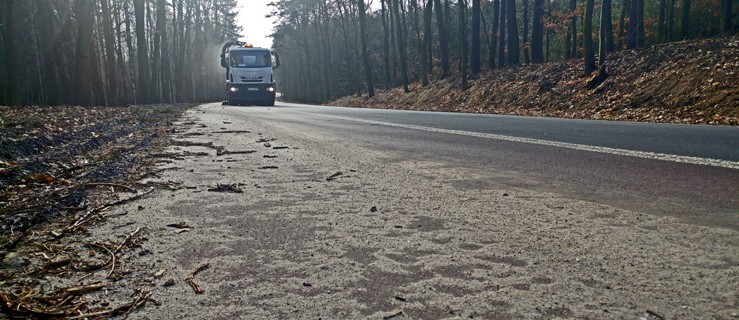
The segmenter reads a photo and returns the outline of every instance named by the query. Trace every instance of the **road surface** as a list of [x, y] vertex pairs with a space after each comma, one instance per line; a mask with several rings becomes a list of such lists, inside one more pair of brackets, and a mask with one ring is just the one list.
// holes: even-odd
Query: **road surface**
[[[586, 318], [591, 319], [732, 318], [739, 308], [736, 292], [739, 270], [737, 209], [739, 133], [736, 128], [661, 125], [534, 118], [352, 109], [286, 104], [269, 107], [236, 107], [208, 104], [192, 110], [176, 125], [175, 142], [161, 163], [159, 177], [143, 181], [172, 187], [114, 209], [96, 236], [126, 235], [141, 227], [148, 240], [134, 257], [123, 257], [134, 274], [129, 281], [153, 291], [161, 306], [149, 304], [130, 318], [287, 319], [525, 319]], [[205, 292], [197, 295], [184, 279], [204, 263], [210, 267], [194, 276]], [[125, 299], [128, 292], [109, 290]], [[190, 228], [167, 227], [173, 224]]]
[[[260, 109], [232, 109], [230, 114], [254, 117], [277, 125], [285, 131], [298, 132], [319, 132], [372, 149], [391, 150], [398, 159], [416, 159], [442, 161], [449, 165], [466, 167], [490, 178], [465, 181], [468, 186], [481, 188], [496, 185], [559, 193], [567, 196], [655, 214], [678, 216], [694, 223], [739, 229], [739, 128], [711, 126], [678, 125], [471, 114], [341, 108], [282, 103], [274, 108]], [[499, 177], [501, 172], [511, 178]]]

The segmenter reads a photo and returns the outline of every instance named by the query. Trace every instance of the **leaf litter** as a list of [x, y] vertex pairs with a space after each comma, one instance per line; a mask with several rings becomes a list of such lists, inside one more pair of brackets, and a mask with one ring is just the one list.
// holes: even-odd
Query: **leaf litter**
[[[109, 209], [145, 196], [157, 188], [171, 188], [170, 184], [143, 184], [137, 181], [157, 174], [152, 169], [157, 160], [156, 154], [169, 144], [170, 135], [175, 132], [174, 121], [194, 105], [152, 105], [124, 107], [82, 107], [70, 106], [48, 107], [33, 106], [17, 107], [0, 107], [0, 197], [0, 318], [20, 319], [53, 318], [75, 319], [125, 316], [149, 302], [157, 304], [150, 291], [133, 287], [117, 280], [131, 276], [125, 262], [137, 256], [130, 253], [145, 241], [146, 229], [129, 230], [119, 235], [122, 240], [112, 241], [90, 239], [87, 229], [104, 220]], [[127, 301], [109, 301], [87, 296], [109, 290], [134, 292], [128, 296], [114, 296]], [[121, 196], [121, 192], [134, 195]]]

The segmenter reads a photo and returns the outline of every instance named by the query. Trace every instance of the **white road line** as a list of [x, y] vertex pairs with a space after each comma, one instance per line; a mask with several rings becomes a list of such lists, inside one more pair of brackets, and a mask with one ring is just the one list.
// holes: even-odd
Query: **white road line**
[[630, 150], [579, 144], [536, 139], [467, 131], [446, 129], [379, 121], [359, 119], [347, 117], [301, 112], [305, 114], [371, 124], [433, 132], [459, 135], [489, 139], [515, 142], [557, 147], [584, 151], [618, 155], [625, 156], [690, 164], [718, 167], [739, 170], [739, 162], [725, 160], [685, 156], [660, 153]]

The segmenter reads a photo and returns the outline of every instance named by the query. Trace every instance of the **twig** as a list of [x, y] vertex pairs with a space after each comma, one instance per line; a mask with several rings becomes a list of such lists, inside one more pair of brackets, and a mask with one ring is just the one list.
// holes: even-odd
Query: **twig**
[[138, 191], [137, 190], [131, 187], [119, 184], [109, 183], [86, 183], [85, 186], [106, 186], [122, 188], [127, 190], [130, 192], [135, 193]]
[[112, 264], [110, 272], [105, 276], [109, 279], [114, 272], [115, 270], [116, 255], [111, 250], [106, 247], [102, 245], [94, 244], [96, 246], [102, 248], [108, 252], [110, 254], [111, 258], [111, 262]]
[[131, 238], [137, 234], [140, 230], [140, 228], [137, 228], [136, 230], [127, 236], [121, 244], [119, 244], [113, 252], [114, 254], [118, 252], [121, 249], [129, 242]]
[[342, 173], [344, 172], [338, 171], [325, 179], [327, 180], [325, 181], [331, 181], [340, 176], [344, 174]]
[[102, 288], [105, 287], [105, 284], [101, 282], [97, 282], [92, 284], [80, 286], [64, 288], [58, 290], [61, 292], [71, 294], [77, 294], [85, 292], [94, 291]]
[[661, 320], [662, 320], [666, 319], [662, 316], [651, 310], [647, 309], [646, 311], [648, 314], [653, 316]]
[[152, 293], [150, 292], [146, 292], [142, 294], [140, 293], [133, 302], [108, 310], [93, 313], [85, 314], [81, 314], [76, 316], [65, 318], [68, 319], [77, 319], [92, 318], [101, 316], [106, 315], [112, 315], [124, 312], [126, 316], [133, 310], [142, 306], [151, 299]]
[[204, 293], [204, 289], [200, 286], [194, 276], [201, 271], [205, 270], [209, 268], [209, 264], [205, 263], [207, 264], [202, 265], [199, 267], [192, 273], [186, 278], [186, 282], [194, 289], [195, 293], [200, 294]]
[[100, 207], [92, 209], [76, 220], [74, 224], [66, 228], [66, 231], [70, 231], [75, 229], [86, 221], [90, 216], [110, 207], [117, 205], [123, 204], [137, 199], [142, 197], [147, 194], [152, 192], [155, 189], [151, 188], [144, 192], [125, 199], [118, 200], [104, 205]]

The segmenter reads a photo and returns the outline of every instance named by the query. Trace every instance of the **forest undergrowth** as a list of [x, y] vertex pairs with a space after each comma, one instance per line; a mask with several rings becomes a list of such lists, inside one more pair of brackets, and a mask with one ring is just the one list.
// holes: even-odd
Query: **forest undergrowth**
[[647, 122], [726, 125], [739, 125], [739, 36], [728, 38], [720, 38], [675, 42], [634, 50], [627, 50], [611, 53], [605, 65], [608, 78], [594, 89], [588, 89], [586, 84], [592, 76], [584, 74], [582, 59], [485, 71], [470, 81], [470, 87], [463, 91], [458, 75], [431, 83], [423, 88], [418, 82], [412, 86], [411, 92], [405, 93], [399, 88], [378, 90], [375, 96], [368, 99], [365, 95], [347, 96], [328, 103], [337, 106], [373, 108], [499, 114]]

